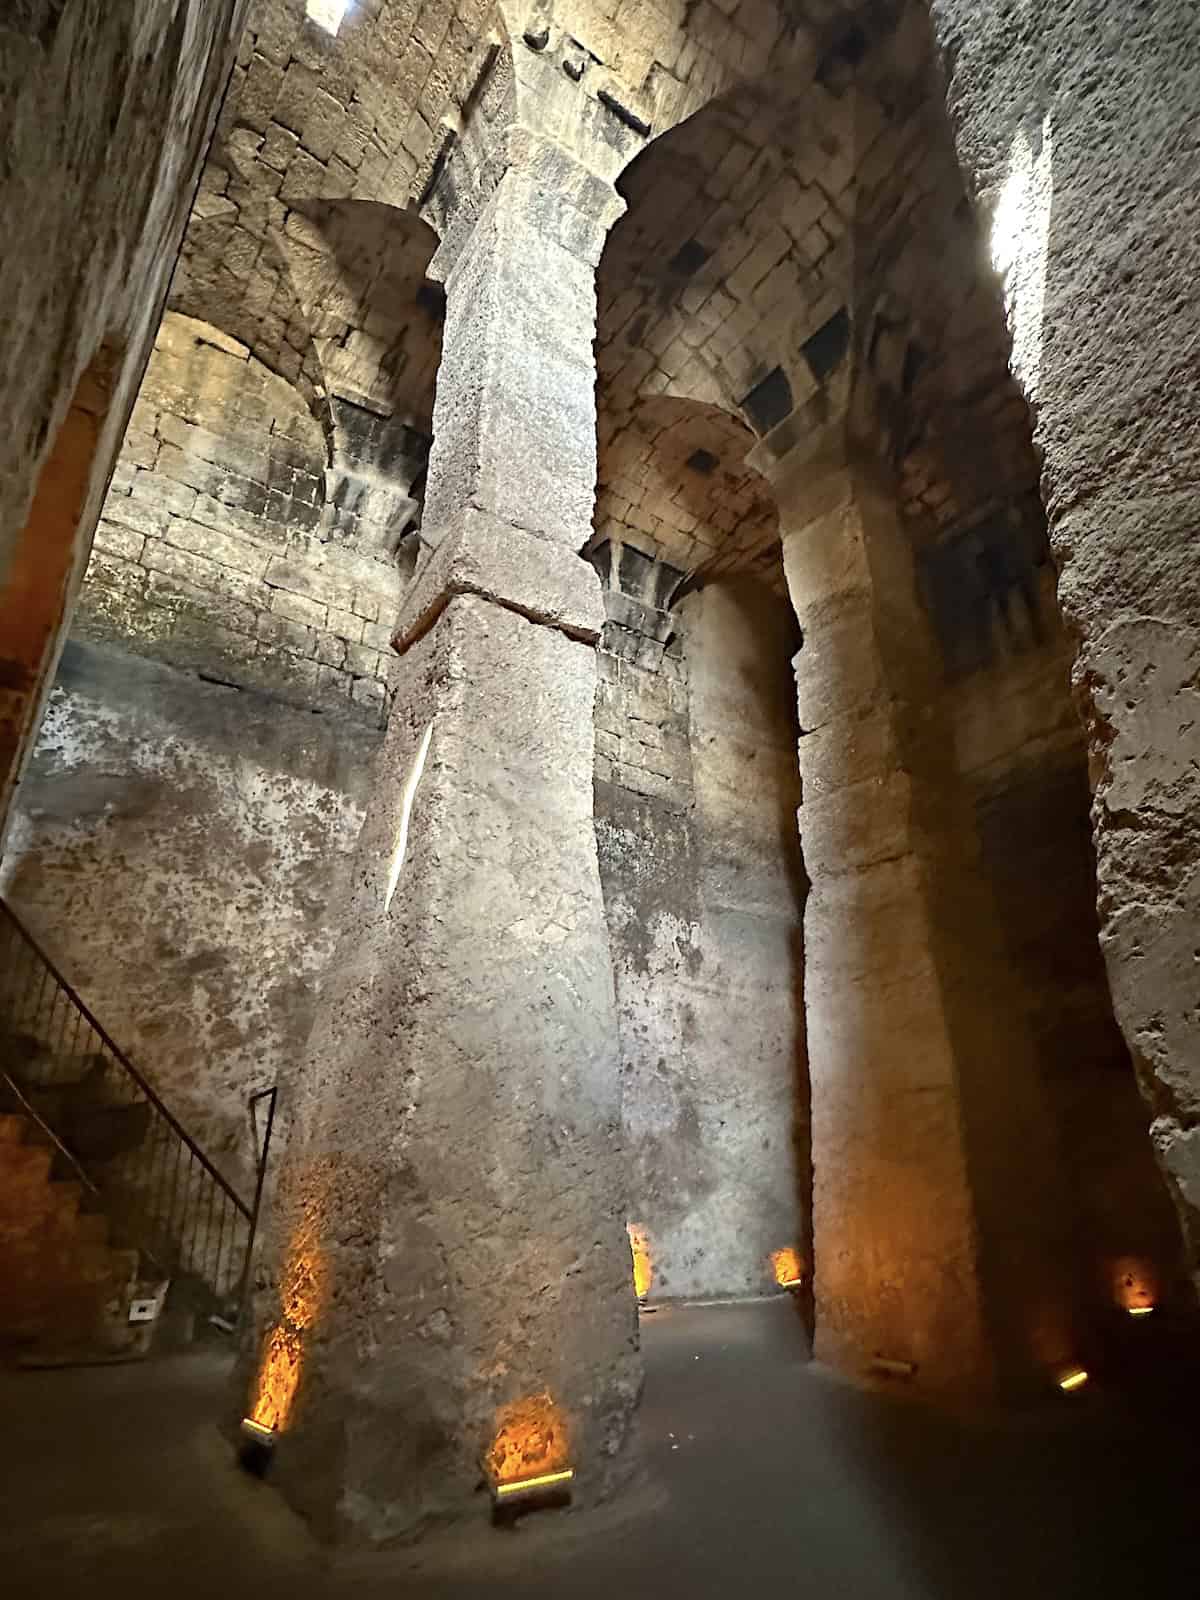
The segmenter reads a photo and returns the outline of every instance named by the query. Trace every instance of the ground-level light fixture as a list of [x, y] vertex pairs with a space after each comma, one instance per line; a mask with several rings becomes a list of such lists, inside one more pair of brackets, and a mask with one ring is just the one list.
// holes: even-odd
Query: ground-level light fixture
[[569, 1504], [574, 1476], [567, 1418], [548, 1391], [540, 1391], [509, 1403], [498, 1412], [493, 1440], [483, 1463], [491, 1493], [493, 1521], [501, 1522], [512, 1519], [526, 1511]]
[[258, 1476], [263, 1476], [269, 1467], [273, 1454], [277, 1437], [276, 1429], [256, 1421], [251, 1417], [244, 1417], [240, 1425], [238, 1460], [244, 1468]]
[[882, 1376], [900, 1379], [910, 1379], [915, 1376], [917, 1369], [916, 1363], [907, 1360], [876, 1355], [871, 1362], [871, 1371]]
[[493, 1513], [500, 1516], [538, 1507], [559, 1506], [570, 1503], [574, 1471], [571, 1467], [526, 1477], [492, 1484]]
[[1090, 1374], [1084, 1368], [1079, 1367], [1068, 1370], [1058, 1377], [1058, 1387], [1065, 1392], [1074, 1392], [1082, 1388], [1089, 1382]]
[[1129, 1316], [1144, 1317], [1152, 1313], [1159, 1299], [1160, 1276], [1154, 1262], [1136, 1256], [1123, 1256], [1110, 1263], [1112, 1290], [1116, 1305]]

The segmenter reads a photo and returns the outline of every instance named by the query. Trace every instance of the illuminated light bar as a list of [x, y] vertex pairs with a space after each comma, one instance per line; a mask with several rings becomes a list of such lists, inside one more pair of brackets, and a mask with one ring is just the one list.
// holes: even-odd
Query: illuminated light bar
[[801, 1276], [791, 1278], [785, 1279], [779, 1281], [779, 1287], [788, 1290], [803, 1286], [804, 1278]]
[[1136, 1317], [1143, 1317], [1152, 1314], [1155, 1309], [1155, 1306], [1132, 1306], [1127, 1308], [1129, 1316]]
[[243, 1417], [240, 1427], [241, 1442], [238, 1457], [239, 1463], [248, 1472], [259, 1477], [264, 1476], [271, 1462], [277, 1437], [276, 1430], [249, 1417]]
[[883, 1357], [875, 1357], [871, 1363], [871, 1370], [882, 1375], [899, 1378], [912, 1378], [916, 1372], [916, 1363], [909, 1361]]
[[543, 1474], [533, 1477], [499, 1484], [494, 1487], [494, 1494], [497, 1501], [509, 1500], [543, 1490], [564, 1486], [574, 1479], [574, 1469], [568, 1469]]
[[1059, 1388], [1066, 1392], [1072, 1392], [1078, 1390], [1088, 1383], [1090, 1374], [1084, 1369], [1077, 1368], [1058, 1379]]

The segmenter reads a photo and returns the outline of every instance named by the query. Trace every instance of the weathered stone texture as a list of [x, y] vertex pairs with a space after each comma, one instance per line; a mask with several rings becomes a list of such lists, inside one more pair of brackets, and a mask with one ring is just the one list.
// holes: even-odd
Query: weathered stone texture
[[0, 889], [43, 942], [85, 999], [222, 1171], [247, 1195], [253, 1192], [254, 1150], [245, 1102], [250, 1091], [290, 1080], [305, 1045], [319, 979], [337, 934], [327, 915], [328, 900], [361, 823], [378, 734], [196, 678], [108, 647], [70, 643], [25, 783], [0, 877]]
[[1078, 1339], [1095, 1340], [1097, 1329], [1111, 1329], [1120, 1273], [1134, 1263], [1160, 1304], [1176, 1312], [1186, 1303], [1177, 1226], [1148, 1135], [1149, 1110], [1140, 1099], [1129, 1051], [1116, 1024], [1099, 942], [1094, 855], [1090, 838], [1086, 738], [1068, 689], [1073, 651], [1055, 603], [1054, 573], [1046, 552], [1035, 567], [1021, 567], [1022, 542], [1008, 528], [1005, 560], [997, 565], [986, 529], [953, 542], [938, 553], [936, 582], [926, 584], [948, 681], [947, 700], [959, 769], [973, 797], [983, 866], [995, 900], [1006, 958], [1016, 979], [1015, 1001], [1024, 1011], [1057, 1157], [1066, 1179], [1061, 1199]]
[[[81, 493], [60, 526], [44, 515], [29, 536], [55, 545], [38, 553], [40, 584], [18, 600], [26, 626], [35, 607], [45, 619], [35, 656], [5, 666], [0, 703], [0, 830], [7, 812], [10, 789], [32, 736], [120, 438], [144, 364], [245, 8], [238, 0], [191, 0], [168, 8], [143, 0], [78, 0], [67, 6], [7, 8], [0, 25], [0, 143], [6, 154], [0, 181], [0, 215], [8, 240], [0, 266], [0, 301], [4, 305], [5, 335], [0, 344], [0, 389], [7, 418], [0, 447], [0, 584], [10, 580], [42, 472], [72, 407], [101, 414], [94, 436], [79, 446]], [[80, 388], [86, 372], [100, 365], [105, 379], [105, 404], [97, 408]]]
[[[629, 1217], [645, 1231], [653, 1264], [652, 1299], [763, 1293], [772, 1287], [770, 1251], [796, 1245], [807, 1258], [806, 1080], [798, 1003], [801, 991], [800, 908], [803, 886], [794, 819], [797, 791], [789, 658], [795, 642], [785, 604], [771, 591], [749, 580], [712, 584], [668, 615], [610, 589], [610, 619], [601, 649], [597, 710], [596, 825], [614, 965], [622, 1047], [623, 1119], [631, 1169]], [[669, 624], [676, 638], [656, 664], [640, 664], [626, 639], [652, 643], [653, 622], [629, 627], [636, 611]], [[679, 764], [667, 773], [668, 753], [678, 742]], [[610, 655], [615, 630], [623, 655]]]
[[[970, 798], [957, 771], [952, 732], [930, 625], [918, 602], [913, 559], [889, 484], [863, 464], [837, 464], [780, 478], [785, 569], [805, 642], [795, 661], [800, 713], [801, 839], [812, 885], [805, 912], [805, 1003], [811, 1080], [817, 1354], [860, 1372], [876, 1354], [915, 1363], [923, 1382], [950, 1388], [1024, 1379], [1070, 1351], [1070, 1295], [1062, 1280], [1061, 1178], [1051, 1147], [1042, 1091], [1001, 946], [999, 922], [981, 867]], [[1022, 1148], [1022, 1184], [1014, 1188], [1004, 1151]]]
[[84, 638], [120, 643], [142, 654], [228, 682], [277, 694], [292, 703], [338, 712], [380, 725], [385, 714], [391, 627], [403, 584], [380, 532], [360, 537], [343, 507], [332, 527], [323, 507], [325, 450], [321, 430], [294, 389], [251, 357], [246, 349], [208, 325], [169, 313], [162, 326], [97, 532], [96, 549], [80, 599], [76, 631]]
[[1044, 453], [1043, 482], [1064, 610], [1078, 642], [1075, 674], [1089, 731], [1102, 936], [1116, 1010], [1154, 1113], [1154, 1137], [1199, 1261], [1200, 1062], [1194, 1028], [1196, 879], [1200, 846], [1193, 680], [1200, 655], [1193, 491], [1200, 464], [1199, 389], [1188, 355], [1194, 330], [1194, 285], [1200, 265], [1197, 189], [1200, 20], [1189, 6], [1124, 7], [1079, 0], [995, 12], [960, 0], [934, 0], [934, 29], [952, 67], [948, 92], [964, 166], [979, 194], [995, 201], [1020, 167], [1020, 149], [1034, 150], [1052, 199], [1044, 230], [1016, 241], [1025, 266], [1045, 287], [1021, 336], [1040, 356], [1036, 381], [1037, 439]]
[[[280, 1178], [281, 1197], [246, 1361], [255, 1367], [281, 1328], [294, 1330], [304, 1367], [279, 1474], [291, 1497], [330, 1531], [375, 1539], [417, 1531], [429, 1517], [465, 1514], [506, 1408], [548, 1398], [563, 1416], [581, 1491], [594, 1497], [627, 1468], [622, 1454], [640, 1384], [621, 1136], [617, 1023], [592, 816], [595, 639], [603, 622], [598, 578], [574, 553], [587, 539], [595, 456], [592, 265], [616, 198], [604, 181], [557, 149], [550, 165], [592, 209], [562, 199], [542, 168], [546, 142], [494, 106], [485, 87], [479, 111], [494, 168], [432, 270], [446, 275], [446, 327], [417, 573], [397, 623], [397, 699], [351, 876], [337, 914], [343, 933], [297, 1088], [297, 1110]], [[327, 1290], [299, 1327], [291, 1290], [296, 1241], [312, 1234]], [[452, 161], [438, 181], [469, 193], [472, 174]], [[515, 295], [516, 315], [504, 318], [503, 292]]]
[[[360, 840], [351, 899], [303, 1077], [285, 1177], [299, 1194], [322, 1167], [337, 1175], [321, 1203], [320, 1246], [337, 1311], [318, 1322], [304, 1361], [311, 1374], [283, 1460], [290, 1495], [321, 1518], [375, 1539], [467, 1507], [501, 1405], [547, 1389], [568, 1416], [573, 1459], [588, 1494], [605, 1485], [638, 1387], [635, 1314], [629, 1276], [612, 981], [608, 964], [591, 813], [593, 656], [588, 647], [475, 596], [459, 596], [400, 663], [397, 706], [374, 782], [377, 797]], [[389, 899], [406, 794], [411, 802], [404, 855]]]

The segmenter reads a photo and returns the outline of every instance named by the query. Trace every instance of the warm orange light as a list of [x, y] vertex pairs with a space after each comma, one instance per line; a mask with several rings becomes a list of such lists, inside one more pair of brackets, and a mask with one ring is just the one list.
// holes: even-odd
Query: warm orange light
[[301, 1215], [292, 1235], [280, 1283], [281, 1318], [267, 1337], [248, 1420], [274, 1433], [282, 1430], [286, 1425], [299, 1383], [303, 1353], [303, 1337], [318, 1315], [328, 1293], [328, 1262], [318, 1243], [319, 1228], [324, 1215], [331, 1174], [320, 1170], [310, 1175]]
[[496, 1433], [485, 1460], [487, 1474], [498, 1492], [505, 1485], [529, 1487], [532, 1480], [569, 1472], [569, 1439], [566, 1421], [560, 1409], [546, 1391], [512, 1403], [501, 1410], [497, 1417]]
[[274, 1432], [282, 1429], [287, 1420], [299, 1381], [302, 1351], [299, 1333], [282, 1323], [274, 1328], [268, 1340], [258, 1379], [257, 1389], [249, 1420], [261, 1428]]
[[770, 1258], [771, 1266], [777, 1283], [780, 1287], [789, 1289], [799, 1286], [803, 1281], [803, 1263], [799, 1252], [793, 1247], [786, 1247], [772, 1252]]
[[653, 1264], [648, 1233], [642, 1225], [630, 1222], [627, 1227], [633, 1262], [633, 1273], [636, 1296], [639, 1300], [644, 1299], [649, 1292], [653, 1279]]
[[1114, 1299], [1128, 1314], [1137, 1316], [1146, 1315], [1154, 1309], [1158, 1299], [1158, 1274], [1153, 1264], [1136, 1257], [1121, 1257], [1111, 1264]]
[[1086, 1385], [1089, 1380], [1089, 1375], [1085, 1369], [1076, 1368], [1060, 1377], [1058, 1381], [1061, 1389], [1067, 1392], [1072, 1392]]
[[242, 1428], [244, 1432], [266, 1443], [273, 1441], [275, 1434], [273, 1428], [265, 1424], [256, 1421], [252, 1418], [248, 1417], [242, 1419]]

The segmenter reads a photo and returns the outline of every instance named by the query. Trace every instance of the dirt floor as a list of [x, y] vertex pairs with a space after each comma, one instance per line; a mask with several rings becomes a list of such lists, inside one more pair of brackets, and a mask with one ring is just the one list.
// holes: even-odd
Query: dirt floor
[[1200, 1545], [1196, 1516], [1200, 1431], [1191, 1395], [1172, 1391], [1162, 1360], [1145, 1390], [1093, 1388], [1071, 1397], [1052, 1395], [1047, 1409], [983, 1422], [948, 1418], [907, 1400], [851, 1388], [806, 1365], [804, 1336], [788, 1303], [665, 1310], [643, 1322], [647, 1370], [640, 1485], [612, 1506], [539, 1513], [509, 1531], [492, 1529], [482, 1506], [478, 1523], [407, 1549], [333, 1556], [313, 1542], [269, 1486], [240, 1472], [213, 1422], [227, 1398], [228, 1358], [198, 1353], [144, 1365], [5, 1375], [0, 1379], [5, 1471], [0, 1497], [0, 1592], [23, 1597], [293, 1596], [540, 1597], [740, 1596], [750, 1589], [836, 1600], [1062, 1600], [1200, 1594]]

